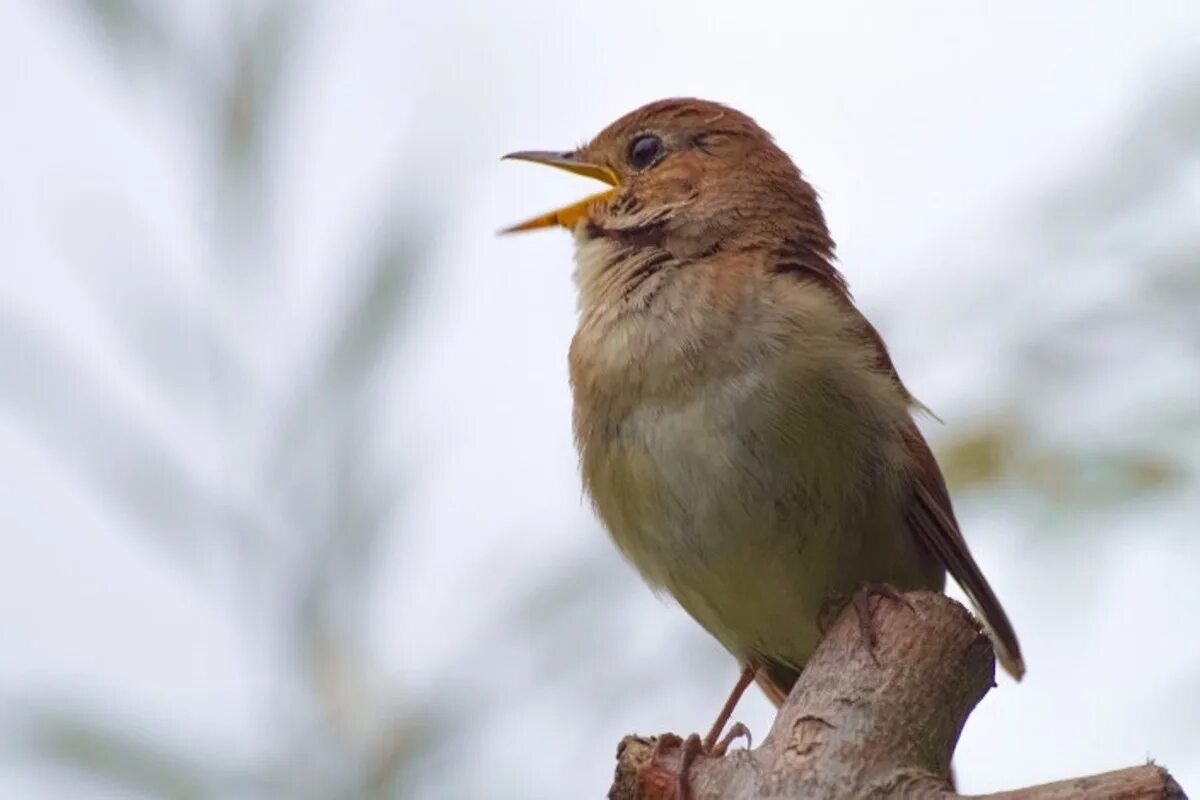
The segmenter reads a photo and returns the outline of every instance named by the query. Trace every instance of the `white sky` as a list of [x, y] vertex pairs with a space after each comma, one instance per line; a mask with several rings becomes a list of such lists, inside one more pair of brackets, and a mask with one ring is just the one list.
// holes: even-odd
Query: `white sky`
[[[998, 405], [989, 380], [1008, 380], [998, 359], [1004, 333], [968, 326], [984, 288], [1028, 247], [1009, 240], [1023, 203], [1106, 153], [1129, 119], [1200, 44], [1200, 12], [1196, 3], [1013, 2], [988, 8], [946, 1], [896, 4], [492, 3], [395, 4], [382, 1], [335, 4], [316, 12], [286, 99], [273, 162], [280, 172], [267, 255], [284, 270], [258, 279], [271, 284], [269, 308], [232, 308], [199, 294], [200, 278], [216, 256], [205, 242], [204, 161], [194, 151], [192, 124], [156, 79], [129, 80], [64, 5], [12, 2], [0, 5], [0, 242], [0, 314], [32, 320], [134, 409], [146, 424], [218, 472], [223, 457], [169, 400], [150, 391], [95, 297], [120, 293], [125, 254], [163, 267], [162, 284], [137, 285], [141, 298], [172, 290], [198, 315], [213, 314], [235, 335], [268, 401], [313, 351], [329, 304], [344, 293], [347, 250], [390, 196], [446, 214], [444, 238], [421, 284], [421, 302], [395, 383], [387, 430], [410, 469], [401, 526], [423, 536], [391, 552], [372, 610], [373, 637], [396, 681], [417, 694], [441, 680], [487, 616], [464, 588], [478, 587], [484, 605], [584, 554], [617, 562], [580, 496], [570, 438], [565, 356], [574, 316], [569, 237], [552, 234], [497, 240], [494, 230], [591, 189], [573, 177], [496, 161], [511, 149], [571, 147], [635, 105], [663, 96], [695, 95], [727, 102], [757, 117], [821, 190], [845, 271], [862, 305], [886, 332], [909, 386], [953, 427]], [[201, 751], [255, 753], [268, 739], [270, 666], [247, 647], [237, 613], [210, 580], [183, 570], [9, 410], [0, 384], [0, 530], [7, 533], [0, 565], [0, 700], [54, 691]], [[1200, 567], [1200, 551], [1169, 537], [1141, 539], [1138, 518], [1064, 521], [980, 502], [961, 509], [968, 535], [1021, 630], [1031, 672], [1019, 688], [1004, 680], [969, 722], [955, 761], [963, 790], [984, 791], [1159, 760], [1195, 791], [1200, 784], [1199, 700], [1172, 696], [1200, 664], [1200, 645], [1179, 634], [1179, 589]], [[529, 797], [603, 794], [610, 777], [612, 748], [623, 732], [702, 729], [726, 690], [733, 668], [675, 695], [583, 720], [566, 715], [558, 698], [540, 698], [508, 720], [518, 732], [563, 731], [563, 760], [528, 785]], [[620, 567], [612, 572], [641, 627], [633, 649], [654, 655], [656, 639], [704, 637], [675, 607], [658, 602]], [[28, 765], [6, 769], [0, 749], [0, 796], [55, 797], [62, 785]], [[1085, 545], [1036, 546], [1039, 524], [1067, 526], [1086, 541], [1089, 525], [1122, 529], [1097, 552]], [[524, 751], [516, 735], [487, 742], [486, 764], [507, 780]], [[220, 43], [219, 18], [195, 1], [183, 27], [196, 42]], [[1196, 502], [1156, 510], [1155, 525], [1185, 529]], [[764, 701], [754, 698], [740, 716], [761, 734], [770, 724]], [[536, 668], [537, 658], [516, 646], [498, 660]], [[145, 229], [149, 243], [125, 247]]]

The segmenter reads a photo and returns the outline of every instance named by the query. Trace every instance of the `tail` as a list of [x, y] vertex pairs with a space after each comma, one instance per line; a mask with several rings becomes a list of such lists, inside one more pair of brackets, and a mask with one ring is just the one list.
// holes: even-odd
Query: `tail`
[[1006, 671], [1017, 681], [1024, 675], [1025, 667], [1015, 632], [1003, 608], [968, 548], [955, 519], [944, 479], [928, 446], [913, 426], [907, 441], [911, 458], [913, 498], [905, 518], [910, 529], [926, 548], [946, 569], [963, 589], [982, 617], [984, 625], [992, 639], [997, 658]]
[[755, 660], [756, 668], [755, 681], [773, 705], [777, 708], [784, 702], [800, 675], [800, 670], [771, 659], [759, 658]]

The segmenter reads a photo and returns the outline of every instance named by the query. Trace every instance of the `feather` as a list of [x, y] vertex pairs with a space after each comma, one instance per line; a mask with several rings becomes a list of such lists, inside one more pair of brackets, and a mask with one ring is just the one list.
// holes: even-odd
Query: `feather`
[[781, 706], [800, 676], [800, 670], [785, 664], [777, 660], [766, 657], [758, 656], [752, 660], [756, 667], [755, 681], [760, 688], [775, 707]]
[[[1016, 634], [1000, 602], [971, 554], [958, 526], [944, 478], [934, 456], [915, 423], [910, 417], [902, 433], [910, 459], [912, 496], [905, 520], [911, 532], [944, 567], [961, 587], [978, 611], [993, 641], [998, 659], [1007, 672], [1019, 681], [1024, 674], [1025, 668]], [[861, 322], [863, 337], [874, 352], [876, 368], [889, 375], [910, 407], [928, 411], [904, 386], [881, 336], [853, 305], [848, 292], [842, 291], [835, 294], [851, 309]], [[837, 283], [826, 281], [825, 286], [835, 289]]]
[[[971, 554], [958, 526], [943, 475], [927, 443], [910, 417], [902, 432], [910, 460], [912, 497], [905, 518], [908, 529], [960, 585], [979, 613], [993, 641], [998, 660], [1008, 673], [1018, 680], [1024, 675], [1025, 667], [1016, 634], [1000, 602]], [[901, 380], [881, 335], [857, 309], [840, 275], [831, 266], [823, 270], [809, 270], [807, 275], [822, 285], [835, 296], [859, 323], [862, 338], [874, 355], [875, 368], [890, 377], [903, 398], [913, 408], [928, 411], [907, 389]]]
[[913, 498], [905, 519], [910, 530], [946, 568], [962, 588], [981, 615], [994, 643], [998, 660], [1017, 681], [1024, 675], [1025, 668], [1015, 632], [1003, 608], [970, 552], [957, 524], [943, 477], [934, 457], [914, 423], [906, 433], [905, 439], [911, 458]]

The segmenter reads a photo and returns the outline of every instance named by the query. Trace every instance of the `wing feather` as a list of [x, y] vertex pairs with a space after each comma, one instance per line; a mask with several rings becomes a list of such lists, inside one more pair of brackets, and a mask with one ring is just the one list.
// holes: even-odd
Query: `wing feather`
[[1024, 675], [1025, 668], [1015, 631], [1002, 606], [969, 550], [957, 524], [943, 476], [929, 447], [914, 424], [905, 439], [912, 458], [913, 499], [905, 520], [909, 528], [922, 543], [946, 568], [965, 592], [980, 613], [994, 643], [998, 660], [1017, 681]]
[[[910, 531], [959, 584], [981, 615], [994, 643], [998, 659], [1006, 670], [1019, 681], [1025, 670], [1016, 634], [1000, 602], [971, 554], [959, 528], [942, 473], [926, 441], [910, 417], [903, 433], [910, 459], [912, 496], [905, 520]], [[834, 267], [825, 262], [813, 263], [790, 260], [781, 262], [775, 269], [821, 285], [834, 296], [859, 323], [862, 338], [874, 354], [875, 367], [894, 381], [896, 389], [910, 407], [928, 411], [911, 394], [902, 382], [881, 336], [855, 306], [845, 281]], [[776, 688], [791, 688], [784, 679]]]

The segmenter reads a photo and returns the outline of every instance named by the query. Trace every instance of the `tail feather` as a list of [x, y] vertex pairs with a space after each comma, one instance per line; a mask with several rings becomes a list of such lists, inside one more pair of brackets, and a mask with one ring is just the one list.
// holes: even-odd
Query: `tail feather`
[[968, 548], [955, 519], [944, 479], [926, 442], [913, 425], [907, 441], [912, 458], [913, 480], [913, 499], [907, 517], [908, 526], [926, 548], [947, 570], [965, 592], [980, 614], [994, 645], [998, 661], [1014, 679], [1020, 680], [1026, 670], [1014, 629], [999, 601]]
[[755, 676], [756, 683], [776, 708], [782, 705], [798, 679], [800, 674], [800, 670], [772, 659], [764, 658], [759, 658], [754, 661], [757, 668]]

